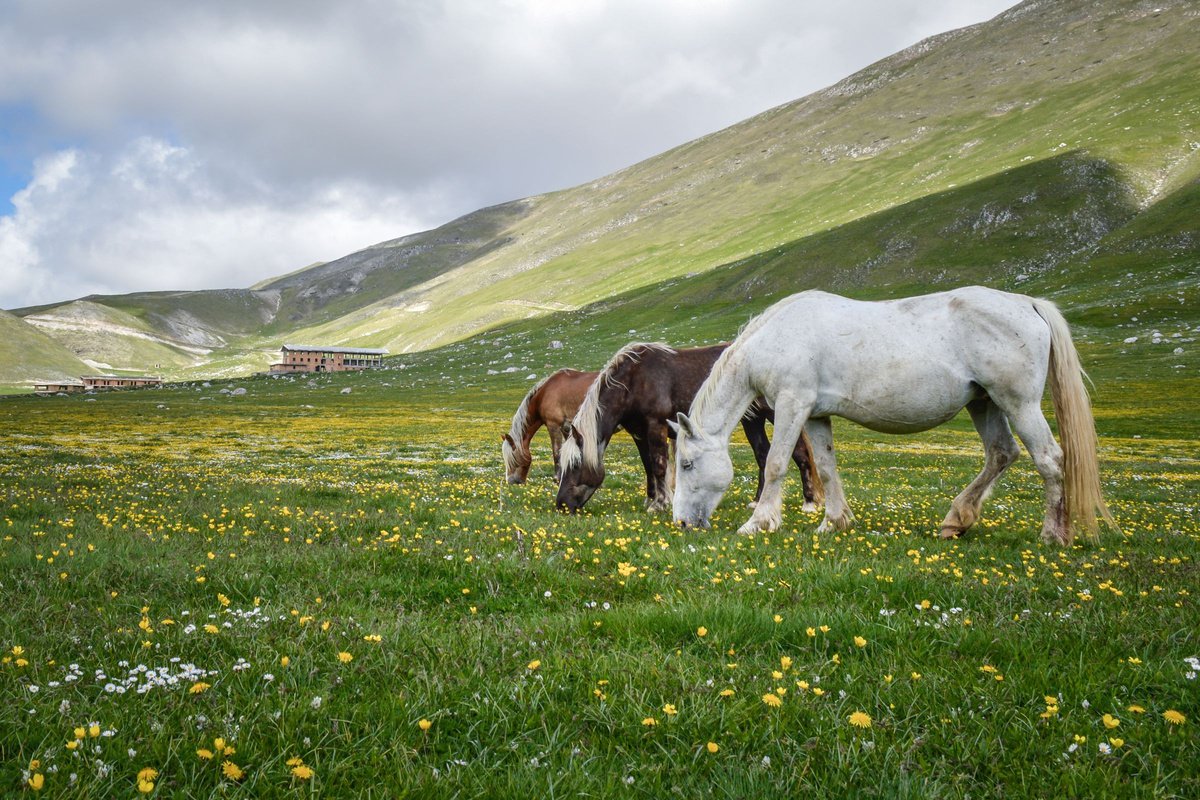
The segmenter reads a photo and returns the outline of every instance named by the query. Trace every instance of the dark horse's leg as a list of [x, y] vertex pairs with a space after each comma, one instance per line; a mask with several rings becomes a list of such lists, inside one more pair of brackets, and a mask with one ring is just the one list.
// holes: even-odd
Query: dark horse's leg
[[646, 508], [649, 509], [655, 497], [655, 482], [653, 470], [653, 461], [646, 429], [642, 424], [626, 425], [626, 430], [634, 440], [646, 475]]
[[[758, 468], [758, 484], [755, 496], [755, 504], [761, 495], [763, 489], [765, 473], [765, 465], [770, 446], [765, 430], [767, 420], [774, 421], [774, 411], [768, 408], [761, 408], [756, 404], [742, 419], [743, 430], [752, 449]], [[802, 435], [798, 441], [792, 455], [792, 459], [800, 471], [804, 501], [804, 511], [814, 511], [817, 498], [817, 483], [814, 477], [814, 468], [806, 436]]]
[[648, 477], [654, 484], [652, 491], [649, 495], [647, 509], [651, 511], [663, 511], [670, 510], [672, 501], [671, 493], [668, 484], [668, 471], [670, 454], [669, 445], [669, 429], [664, 420], [653, 420], [648, 423], [647, 438], [649, 456]]

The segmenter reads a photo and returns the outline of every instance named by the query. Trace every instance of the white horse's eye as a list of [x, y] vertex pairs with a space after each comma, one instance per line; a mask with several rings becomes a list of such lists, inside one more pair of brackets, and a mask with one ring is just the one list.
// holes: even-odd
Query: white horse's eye
[[695, 464], [690, 460], [683, 460], [680, 465], [681, 469], [686, 470], [691, 470]]

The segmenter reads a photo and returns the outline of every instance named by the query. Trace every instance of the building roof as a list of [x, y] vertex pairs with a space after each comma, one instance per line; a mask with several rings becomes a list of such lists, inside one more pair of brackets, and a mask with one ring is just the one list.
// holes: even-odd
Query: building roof
[[134, 376], [120, 375], [103, 374], [99, 375], [92, 375], [82, 376], [81, 380], [97, 380], [95, 379], [116, 380], [160, 381], [163, 379], [158, 376]]
[[302, 351], [336, 353], [363, 355], [383, 355], [389, 352], [385, 349], [359, 348], [311, 345], [283, 344], [281, 350], [294, 351]]

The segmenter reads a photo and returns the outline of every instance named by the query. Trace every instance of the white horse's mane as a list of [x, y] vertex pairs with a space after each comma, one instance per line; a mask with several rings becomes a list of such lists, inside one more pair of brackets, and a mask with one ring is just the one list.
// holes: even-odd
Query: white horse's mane
[[746, 339], [762, 327], [784, 307], [789, 306], [795, 300], [816, 290], [807, 290], [790, 296], [774, 304], [745, 323], [729, 346], [718, 358], [709, 374], [698, 391], [689, 410], [689, 417], [702, 419], [712, 402], [718, 386], [735, 367], [742, 346]]
[[625, 362], [640, 362], [644, 353], [651, 350], [671, 354], [677, 351], [663, 343], [634, 342], [626, 345], [615, 353], [590, 386], [572, 422], [572, 427], [580, 433], [583, 443], [581, 449], [572, 437], [568, 438], [560, 452], [560, 462], [564, 469], [576, 466], [582, 461], [592, 468], [598, 468], [603, 456], [599, 441], [599, 422], [602, 410], [599, 398], [600, 391], [606, 386], [622, 386], [614, 377], [615, 370]]

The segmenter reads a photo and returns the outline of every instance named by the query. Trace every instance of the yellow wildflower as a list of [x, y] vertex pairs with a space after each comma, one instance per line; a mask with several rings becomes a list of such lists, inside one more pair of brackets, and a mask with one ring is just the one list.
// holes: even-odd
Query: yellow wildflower
[[429, 730], [433, 723], [429, 720], [424, 718], [418, 721], [418, 725], [419, 729], [424, 732]]
[[778, 707], [782, 705], [782, 700], [776, 693], [767, 693], [762, 696], [763, 703], [771, 707]]
[[709, 741], [706, 745], [706, 750], [711, 754], [716, 754], [719, 750], [719, 746], [716, 742]]
[[227, 760], [222, 763], [222, 773], [228, 778], [235, 781], [241, 780], [245, 775], [244, 771], [236, 763]]
[[849, 723], [853, 726], [860, 728], [870, 728], [872, 725], [872, 719], [867, 713], [860, 711], [855, 711], [848, 716]]
[[340, 651], [337, 655], [338, 660], [342, 663], [349, 663], [353, 659], [353, 655], [351, 653], [344, 651]]
[[1162, 716], [1167, 723], [1173, 725], [1181, 725], [1186, 722], [1186, 718], [1184, 714], [1174, 709], [1169, 709], [1162, 714]]
[[527, 669], [530, 671], [535, 671], [540, 667], [541, 663], [539, 659], [534, 659], [527, 664]]
[[303, 764], [299, 764], [292, 767], [291, 772], [297, 778], [301, 780], [308, 780], [312, 778], [314, 774], [313, 770], [309, 767]]
[[1103, 723], [1106, 728], [1111, 729], [1118, 727], [1120, 724], [1120, 720], [1111, 715], [1106, 713], [1102, 718]]

